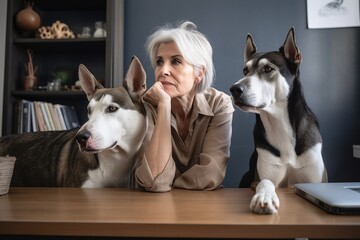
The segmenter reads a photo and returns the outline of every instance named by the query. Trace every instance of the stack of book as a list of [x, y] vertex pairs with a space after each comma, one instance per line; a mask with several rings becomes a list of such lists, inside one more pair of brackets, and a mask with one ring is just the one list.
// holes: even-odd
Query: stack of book
[[42, 131], [50, 131], [67, 130], [75, 128], [80, 126], [78, 118], [74, 107], [65, 105], [48, 103], [48, 102], [33, 101], [23, 100], [19, 100], [17, 107], [17, 113], [18, 121], [17, 132], [20, 133]]

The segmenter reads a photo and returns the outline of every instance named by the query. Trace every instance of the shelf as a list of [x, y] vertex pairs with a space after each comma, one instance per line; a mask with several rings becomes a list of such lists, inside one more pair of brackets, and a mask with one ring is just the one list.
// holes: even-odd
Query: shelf
[[16, 97], [31, 100], [37, 100], [52, 99], [50, 100], [57, 99], [70, 99], [74, 100], [79, 99], [86, 99], [86, 94], [82, 91], [32, 91], [18, 90], [14, 90], [13, 92], [12, 90], [12, 95]]
[[61, 52], [65, 50], [74, 51], [82, 51], [86, 49], [98, 50], [105, 51], [106, 38], [85, 38], [63, 39], [49, 39], [27, 38], [15, 38], [13, 42], [17, 45], [25, 48], [29, 48], [40, 51]]
[[106, 7], [106, 1], [100, 0], [102, 1], [96, 0], [87, 0], [85, 5], [83, 1], [65, 0], [61, 0], [61, 4], [55, 4], [51, 1], [47, 0], [37, 0], [35, 3], [35, 7], [37, 7], [41, 9], [41, 10], [48, 11], [54, 10], [59, 11], [80, 10], [92, 10], [105, 9]]
[[82, 38], [62, 39], [49, 39], [31, 38], [15, 38], [13, 43], [24, 44], [60, 44], [67, 43], [71, 44], [78, 43], [86, 43], [101, 42], [105, 42], [106, 38]]

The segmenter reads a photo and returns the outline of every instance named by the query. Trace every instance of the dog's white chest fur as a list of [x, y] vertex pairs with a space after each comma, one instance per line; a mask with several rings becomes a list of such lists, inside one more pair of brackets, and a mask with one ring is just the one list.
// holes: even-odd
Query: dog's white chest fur
[[275, 164], [281, 166], [290, 165], [295, 167], [297, 163], [296, 158], [295, 148], [295, 144], [294, 132], [290, 124], [288, 113], [286, 106], [286, 102], [277, 102], [271, 106], [271, 110], [266, 110], [260, 113], [260, 117], [264, 126], [266, 133], [266, 137], [269, 143], [281, 152], [281, 157], [276, 159], [276, 161], [271, 161]]
[[260, 114], [261, 119], [265, 129], [267, 141], [280, 152], [280, 157], [273, 155], [267, 150], [261, 148], [257, 148], [258, 156], [257, 170], [261, 179], [268, 179], [272, 181], [276, 187], [287, 187], [292, 185], [297, 182], [321, 182], [321, 174], [324, 170], [323, 161], [318, 160], [322, 160], [321, 151], [322, 144], [318, 143], [300, 155], [297, 155], [295, 151], [296, 140], [294, 131], [290, 124], [287, 109], [286, 107], [277, 106], [273, 106], [270, 112], [264, 112]]
[[116, 149], [111, 151], [107, 151], [105, 155], [104, 153], [99, 160], [99, 168], [92, 170], [88, 170], [88, 178], [81, 187], [86, 188], [91, 188], [112, 187], [129, 187], [130, 177], [130, 173], [134, 163], [133, 161], [128, 161], [127, 158], [129, 157], [122, 153], [118, 151], [120, 150]]
[[280, 158], [278, 164], [295, 164], [296, 160], [296, 154], [294, 150], [295, 144], [294, 132], [290, 124], [290, 121], [288, 115], [287, 106], [287, 102], [278, 102], [271, 106], [271, 110], [260, 113], [260, 117], [264, 126], [266, 130], [266, 137], [269, 142], [282, 153], [283, 157], [284, 158]]

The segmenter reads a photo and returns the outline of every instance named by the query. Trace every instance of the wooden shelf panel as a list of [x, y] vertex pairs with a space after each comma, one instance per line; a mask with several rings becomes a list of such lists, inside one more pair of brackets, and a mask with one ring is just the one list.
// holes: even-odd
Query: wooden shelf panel
[[35, 7], [37, 7], [43, 10], [49, 11], [54, 10], [58, 11], [75, 10], [93, 10], [106, 9], [106, 1], [100, 0], [102, 1], [96, 0], [87, 0], [85, 5], [83, 1], [63, 0], [61, 0], [61, 4], [55, 4], [51, 1], [47, 0], [37, 0], [35, 3]]
[[82, 91], [32, 91], [18, 90], [14, 90], [16, 91], [12, 91], [12, 95], [18, 98], [21, 98], [31, 100], [41, 100], [52, 99], [50, 100], [59, 99], [70, 99], [74, 100], [81, 99], [86, 99], [86, 94]]
[[89, 38], [59, 39], [49, 39], [27, 38], [14, 38], [14, 44], [18, 45], [25, 48], [30, 48], [38, 51], [55, 52], [72, 51], [76, 52], [81, 51], [88, 49], [88, 51], [99, 51], [104, 52], [106, 45], [106, 38]]

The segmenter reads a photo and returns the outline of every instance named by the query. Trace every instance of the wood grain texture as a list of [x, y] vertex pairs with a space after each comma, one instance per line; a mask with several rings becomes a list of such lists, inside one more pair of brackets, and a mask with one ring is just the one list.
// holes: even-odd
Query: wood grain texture
[[116, 236], [139, 237], [188, 237], [217, 238], [286, 238], [299, 237], [322, 238], [360, 238], [360, 216], [341, 216], [329, 214], [298, 196], [290, 189], [277, 189], [281, 204], [279, 213], [275, 215], [259, 215], [252, 213], [249, 209], [250, 200], [254, 192], [250, 189], [230, 188], [225, 188], [213, 191], [197, 191], [174, 189], [170, 192], [162, 193], [152, 193], [135, 190], [110, 188], [94, 189], [68, 188], [10, 188], [9, 194], [0, 197], [0, 235], [35, 235], [80, 236]]

